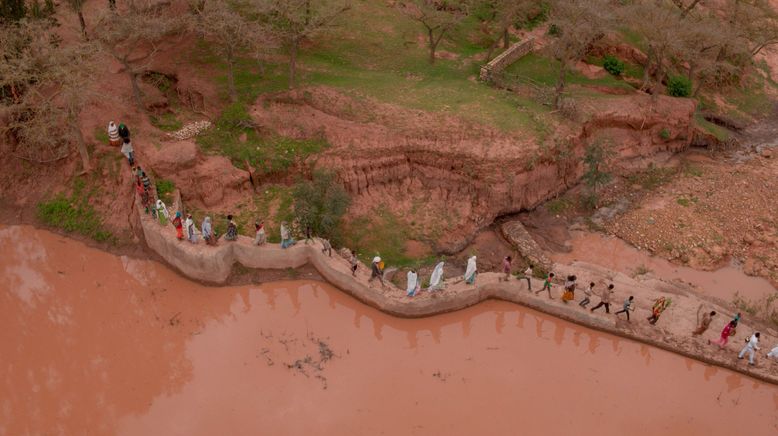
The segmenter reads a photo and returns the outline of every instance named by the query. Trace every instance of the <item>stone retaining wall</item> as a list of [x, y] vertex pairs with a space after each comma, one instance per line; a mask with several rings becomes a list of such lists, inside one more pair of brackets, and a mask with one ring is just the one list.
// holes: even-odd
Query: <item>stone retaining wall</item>
[[[222, 241], [218, 246], [206, 246], [202, 241], [198, 244], [177, 240], [174, 228], [170, 225], [164, 227], [138, 209], [142, 230], [148, 246], [187, 277], [216, 284], [224, 283], [228, 278], [235, 263], [255, 269], [278, 269], [297, 268], [309, 263], [331, 284], [362, 302], [391, 315], [408, 318], [424, 317], [463, 309], [488, 299], [498, 299], [525, 306], [556, 317], [591, 328], [651, 345], [714, 365], [743, 373], [766, 382], [778, 384], [778, 375], [771, 371], [775, 364], [767, 362], [755, 368], [745, 366], [731, 355], [706, 351], [700, 340], [694, 341], [665, 332], [652, 337], [641, 333], [640, 329], [621, 326], [600, 315], [592, 315], [589, 311], [576, 308], [575, 304], [565, 305], [539, 297], [526, 290], [525, 281], [500, 282], [498, 273], [479, 273], [477, 288], [467, 285], [459, 278], [446, 280], [444, 289], [436, 292], [423, 292], [412, 298], [390, 283], [384, 288], [377, 282], [368, 283], [369, 269], [362, 265], [356, 278], [352, 277], [347, 260], [337, 255], [329, 257], [322, 252], [319, 240], [307, 246], [301, 242], [287, 249], [280, 248], [279, 244], [267, 244], [260, 247], [254, 246], [249, 238], [241, 236], [237, 242]], [[763, 334], [763, 345], [774, 339]], [[533, 278], [533, 288], [538, 289], [541, 283]]]
[[534, 38], [530, 37], [530, 38], [512, 45], [506, 50], [481, 68], [479, 76], [480, 80], [487, 82], [491, 82], [493, 78], [508, 66], [533, 51], [535, 42]]

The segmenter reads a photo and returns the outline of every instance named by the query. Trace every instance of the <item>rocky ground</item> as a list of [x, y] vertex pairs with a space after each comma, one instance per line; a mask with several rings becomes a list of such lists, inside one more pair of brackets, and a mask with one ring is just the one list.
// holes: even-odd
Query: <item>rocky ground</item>
[[741, 264], [746, 274], [765, 277], [778, 286], [778, 219], [774, 194], [778, 188], [778, 162], [767, 152], [748, 156], [732, 155], [719, 162], [705, 155], [695, 154], [686, 157], [677, 175], [638, 201], [627, 212], [604, 224], [605, 229], [636, 246], [673, 261], [699, 269], [715, 269], [732, 259]]

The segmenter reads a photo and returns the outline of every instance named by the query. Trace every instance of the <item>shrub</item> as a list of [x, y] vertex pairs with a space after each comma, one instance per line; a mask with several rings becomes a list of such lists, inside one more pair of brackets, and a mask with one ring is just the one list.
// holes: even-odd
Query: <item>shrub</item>
[[625, 65], [622, 61], [615, 57], [611, 56], [606, 56], [604, 59], [603, 68], [609, 73], [615, 76], [621, 76], [625, 70]]
[[691, 95], [692, 87], [691, 80], [686, 77], [682, 76], [672, 76], [668, 79], [667, 86], [667, 93], [672, 96], [677, 97], [687, 97]]
[[337, 231], [340, 226], [341, 219], [347, 210], [350, 203], [350, 197], [343, 187], [336, 181], [333, 173], [326, 171], [315, 171], [312, 181], [303, 181], [296, 184], [292, 193], [295, 214], [302, 227], [310, 226], [313, 234], [334, 240], [338, 239]]
[[162, 179], [157, 179], [155, 182], [156, 192], [157, 190], [157, 196], [161, 199], [168, 205], [171, 203], [171, 199], [170, 194], [175, 190], [175, 185], [173, 181]]
[[660, 132], [660, 135], [661, 139], [665, 140], [665, 141], [670, 139], [671, 135], [671, 133], [667, 128], [663, 128]]

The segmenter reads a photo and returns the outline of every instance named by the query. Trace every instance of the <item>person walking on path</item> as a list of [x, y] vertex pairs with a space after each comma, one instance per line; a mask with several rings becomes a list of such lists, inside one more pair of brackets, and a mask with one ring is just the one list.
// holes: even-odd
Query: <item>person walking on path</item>
[[118, 133], [119, 135], [122, 140], [126, 139], [130, 140], [130, 132], [126, 125], [122, 123], [120, 123], [118, 127]]
[[255, 221], [255, 232], [254, 245], [260, 246], [265, 244], [266, 240], [266, 236], [263, 222], [259, 221]]
[[717, 312], [713, 311], [704, 314], [700, 318], [700, 312], [702, 311], [703, 305], [699, 305], [697, 313], [697, 328], [691, 333], [695, 336], [702, 335], [709, 327], [713, 317]]
[[332, 257], [332, 246], [329, 240], [327, 239], [322, 239], [322, 253], [324, 254], [328, 254], [329, 257]]
[[414, 270], [410, 270], [407, 275], [407, 282], [406, 295], [409, 297], [414, 297], [419, 287], [418, 278], [418, 273]]
[[464, 278], [465, 282], [470, 285], [474, 285], [477, 273], [476, 256], [472, 256], [468, 259]]
[[216, 245], [217, 241], [213, 231], [211, 220], [210, 216], [206, 216], [203, 221], [201, 225], [201, 230], [202, 236], [205, 241], [207, 245]]
[[295, 244], [295, 242], [292, 238], [286, 222], [281, 222], [280, 232], [282, 241], [281, 242], [281, 248], [285, 249]]
[[378, 279], [382, 287], [386, 286], [385, 285], [383, 279], [383, 272], [381, 266], [382, 262], [380, 256], [375, 256], [371, 264], [371, 276], [368, 280], [368, 283], [372, 282], [373, 280]]
[[554, 299], [551, 294], [551, 290], [552, 284], [551, 282], [554, 277], [554, 273], [548, 273], [548, 274], [545, 279], [543, 285], [541, 289], [535, 292], [536, 296], [537, 295], [545, 290], [548, 292], [548, 297], [553, 300]]
[[533, 275], [533, 265], [529, 264], [527, 268], [523, 273], [522, 276], [518, 277], [520, 279], [526, 279], [528, 286], [528, 291], [532, 291], [531, 286], [531, 278]]
[[122, 145], [121, 149], [121, 153], [124, 154], [127, 159], [130, 166], [134, 166], [134, 150], [132, 146], [131, 142], [129, 138], [125, 138]]
[[607, 288], [600, 294], [600, 301], [597, 305], [590, 309], [591, 312], [593, 312], [604, 305], [606, 313], [609, 313], [610, 301], [612, 293], [613, 295], [614, 284], [609, 284]]
[[349, 260], [350, 266], [352, 272], [352, 276], [355, 277], [356, 276], [356, 272], [358, 268], [358, 259], [355, 251], [351, 249], [351, 255]]
[[184, 239], [183, 230], [182, 220], [180, 211], [177, 211], [173, 220], [172, 219], [172, 224], [173, 224], [176, 230], [177, 235], [176, 235], [178, 240], [182, 240]]
[[238, 236], [237, 225], [233, 219], [233, 215], [229, 214], [227, 217], [228, 223], [226, 232], [223, 238], [228, 241], [236, 241]]
[[577, 277], [574, 275], [569, 275], [565, 284], [565, 292], [563, 293], [562, 300], [565, 303], [574, 299], [574, 292], [575, 290]]
[[502, 271], [504, 275], [505, 276], [499, 280], [501, 281], [505, 281], [505, 282], [509, 281], [511, 270], [512, 257], [511, 256], [507, 256], [503, 259], [502, 266]]
[[112, 146], [118, 146], [122, 144], [122, 140], [119, 135], [118, 128], [114, 121], [110, 121], [108, 125], [107, 131], [109, 140], [109, 144]]
[[585, 309], [590, 302], [590, 298], [594, 292], [593, 289], [595, 287], [595, 283], [594, 282], [590, 282], [589, 286], [586, 288], [584, 288], [584, 293], [585, 297], [578, 304]]
[[718, 345], [721, 350], [727, 345], [729, 337], [734, 336], [736, 332], [737, 323], [733, 320], [726, 324], [721, 333], [720, 337], [718, 341], [714, 342], [714, 344]]
[[185, 226], [187, 234], [187, 239], [193, 244], [197, 244], [197, 237], [195, 224], [191, 214], [188, 214], [185, 222]]
[[748, 339], [746, 339], [746, 344], [743, 348], [738, 355], [738, 359], [743, 359], [745, 354], [748, 353], [749, 355], [749, 365], [754, 366], [754, 361], [755, 351], [759, 350], [758, 344], [760, 335], [760, 332], [756, 332]]
[[631, 296], [624, 301], [622, 310], [617, 311], [615, 314], [618, 318], [619, 313], [625, 313], [627, 318], [627, 321], [630, 322], [630, 311], [634, 310], [633, 304], [634, 300], [634, 296]]
[[767, 358], [773, 358], [778, 359], [778, 346], [776, 346], [768, 353], [766, 355]]
[[652, 308], [652, 315], [646, 319], [654, 326], [659, 319], [661, 315], [671, 304], [671, 300], [666, 298], [663, 296], [656, 300]]
[[166, 226], [169, 219], [169, 212], [165, 204], [161, 199], [157, 199], [156, 205], [158, 220], [162, 226]]
[[312, 230], [310, 225], [306, 225], [305, 232], [305, 244], [308, 245], [310, 241], [311, 243], [312, 241]]

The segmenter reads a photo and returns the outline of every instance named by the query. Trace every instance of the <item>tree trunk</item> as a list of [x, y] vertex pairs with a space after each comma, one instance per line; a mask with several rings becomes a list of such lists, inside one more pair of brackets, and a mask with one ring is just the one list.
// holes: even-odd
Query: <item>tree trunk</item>
[[650, 70], [652, 66], [653, 60], [651, 52], [649, 50], [646, 66], [645, 66], [643, 75], [642, 82], [640, 89], [641, 91], [645, 91], [649, 85], [650, 77]]
[[85, 20], [83, 14], [83, 13], [80, 9], [77, 14], [79, 14], [78, 15], [81, 31], [84, 37], [84, 39], [88, 39], [86, 28]]
[[510, 37], [509, 32], [507, 26], [503, 31], [503, 48], [505, 49], [509, 48], [510, 42]]
[[131, 84], [133, 94], [133, 98], [135, 102], [137, 107], [140, 111], [145, 112], [145, 109], [143, 104], [142, 95], [138, 82], [137, 75], [134, 71], [129, 64], [126, 59], [120, 59], [120, 60], [126, 71], [129, 77]]
[[289, 89], [293, 89], [295, 87], [296, 77], [296, 68], [298, 45], [298, 40], [295, 38], [292, 42], [290, 48], [289, 73]]
[[227, 62], [228, 89], [231, 103], [235, 103], [237, 100], [237, 92], [235, 84], [234, 75], [234, 61], [232, 51], [231, 49], [228, 49], [226, 62]]
[[434, 32], [433, 29], [428, 29], [429, 47], [429, 61], [432, 65], [433, 64], [435, 63], [435, 53], [437, 44], [436, 44], [434, 36]]
[[88, 150], [86, 146], [84, 138], [78, 124], [78, 118], [71, 108], [68, 118], [69, 119], [76, 138], [77, 146], [82, 162], [84, 173], [89, 173], [91, 169]]
[[566, 69], [565, 62], [561, 62], [559, 71], [558, 78], [555, 90], [554, 108], [559, 109], [560, 107], [562, 93], [565, 87], [566, 73]]

